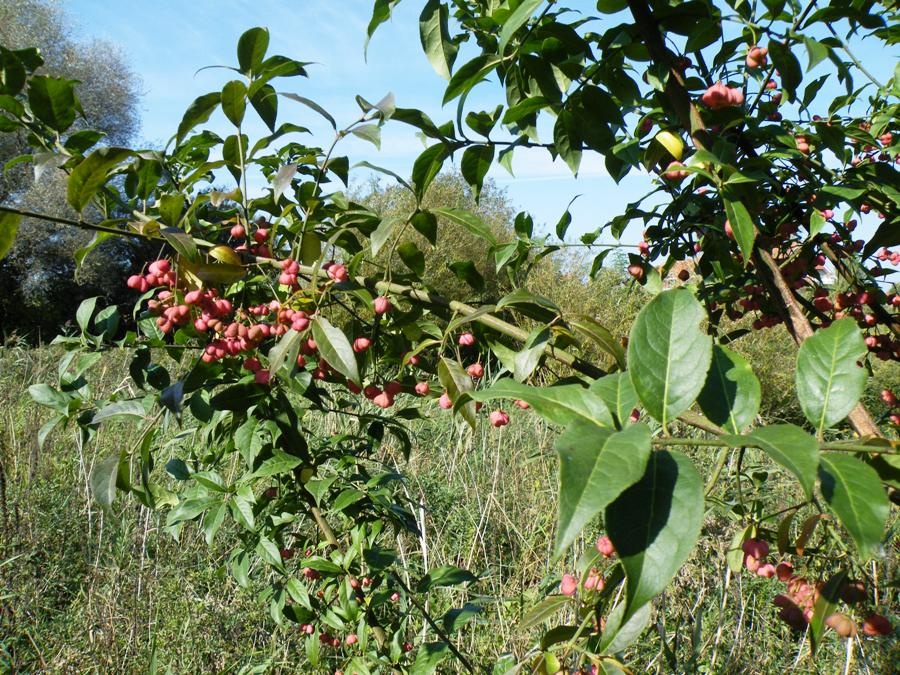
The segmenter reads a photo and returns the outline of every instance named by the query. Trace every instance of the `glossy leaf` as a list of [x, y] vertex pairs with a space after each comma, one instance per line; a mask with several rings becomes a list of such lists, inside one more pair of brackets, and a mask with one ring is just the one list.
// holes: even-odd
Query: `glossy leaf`
[[430, 209], [432, 213], [438, 216], [446, 218], [451, 221], [462, 226], [475, 235], [480, 237], [492, 245], [496, 245], [497, 241], [492, 232], [482, 219], [468, 210], [449, 207], [439, 207]]
[[111, 171], [126, 159], [133, 156], [133, 151], [124, 148], [106, 147], [94, 151], [73, 169], [69, 177], [67, 185], [67, 201], [77, 211], [81, 212], [109, 178]]
[[724, 346], [716, 345], [713, 348], [712, 360], [705, 384], [698, 398], [698, 403], [704, 414], [709, 420], [735, 434], [739, 433], [754, 420], [759, 410], [761, 399], [761, 391], [760, 384], [747, 360], [740, 355]]
[[600, 396], [579, 385], [564, 385], [548, 387], [534, 387], [517, 382], [509, 378], [504, 378], [486, 389], [470, 392], [467, 397], [482, 402], [500, 398], [525, 400], [540, 415], [549, 422], [565, 426], [577, 421], [587, 421], [602, 427], [612, 428], [614, 424], [610, 411]]
[[819, 470], [820, 490], [825, 500], [852, 537], [863, 560], [884, 555], [882, 541], [887, 519], [890, 513], [890, 503], [875, 469], [851, 455], [829, 453], [822, 455]]
[[629, 418], [631, 413], [637, 406], [638, 400], [629, 376], [627, 372], [619, 372], [601, 377], [591, 384], [590, 390], [599, 394], [618, 421], [620, 427], [625, 425]]
[[221, 105], [224, 114], [232, 124], [239, 127], [243, 120], [247, 102], [247, 87], [241, 80], [232, 80], [225, 85], [222, 91]]
[[184, 138], [188, 132], [199, 124], [207, 121], [214, 111], [221, 103], [221, 92], [212, 92], [203, 95], [195, 99], [187, 109], [178, 128], [176, 135], [176, 140], [179, 144]]
[[753, 245], [757, 234], [757, 230], [752, 218], [743, 203], [739, 201], [723, 198], [726, 214], [734, 234], [735, 239], [743, 255], [745, 265], [749, 263], [753, 249]]
[[454, 405], [455, 410], [459, 412], [470, 426], [474, 428], [476, 419], [475, 414], [475, 404], [470, 400], [464, 400], [460, 398], [464, 394], [468, 395], [472, 394], [473, 385], [472, 380], [457, 362], [446, 358], [441, 358], [438, 364], [438, 378]]
[[417, 592], [424, 593], [434, 588], [443, 587], [450, 587], [478, 581], [478, 577], [466, 570], [453, 566], [443, 566], [432, 570], [417, 583]]
[[254, 27], [244, 32], [238, 40], [237, 51], [238, 62], [242, 72], [246, 75], [258, 72], [263, 60], [269, 45], [269, 33], [268, 29], [260, 27]]
[[702, 390], [711, 361], [713, 341], [699, 327], [705, 316], [703, 308], [690, 291], [681, 288], [662, 292], [653, 298], [639, 313], [632, 329], [628, 347], [628, 371], [638, 397], [649, 414], [665, 426], [689, 408]]
[[351, 344], [343, 332], [328, 322], [325, 318], [320, 316], [312, 322], [312, 334], [317, 344], [318, 351], [328, 364], [338, 372], [357, 384], [361, 383], [356, 360]]
[[555, 446], [560, 458], [559, 520], [553, 558], [560, 558], [585, 526], [624, 491], [643, 477], [651, 451], [649, 428], [643, 424], [635, 424], [619, 432], [584, 421], [575, 421], [557, 440]]
[[688, 457], [676, 451], [657, 451], [652, 454], [642, 479], [624, 492], [606, 508], [606, 527], [626, 573], [626, 605], [623, 617], [623, 623], [665, 588], [691, 553], [699, 536], [704, 514], [704, 501], [702, 480]]
[[92, 469], [90, 477], [90, 484], [91, 492], [96, 502], [105, 509], [111, 507], [116, 493], [116, 486], [120, 469], [120, 463], [122, 459], [118, 453], [97, 461]]
[[411, 176], [415, 196], [420, 203], [428, 188], [441, 169], [445, 160], [450, 156], [450, 150], [444, 143], [438, 143], [429, 147], [420, 154], [414, 162]]
[[458, 49], [457, 45], [452, 42], [448, 27], [449, 11], [446, 4], [440, 0], [428, 0], [419, 17], [419, 26], [420, 38], [424, 52], [435, 71], [445, 79], [449, 80]]
[[497, 49], [498, 54], [503, 55], [511, 39], [515, 34], [531, 17], [537, 9], [546, 0], [523, 0], [504, 22], [500, 33], [499, 42]]
[[801, 484], [808, 499], [812, 498], [812, 492], [819, 463], [819, 455], [818, 446], [815, 439], [801, 428], [791, 424], [765, 425], [742, 437], [725, 436], [738, 447], [742, 438], [749, 439], [756, 444], [776, 462], [795, 475]]
[[801, 344], [797, 359], [796, 384], [798, 398], [803, 412], [819, 433], [843, 420], [857, 403], [865, 387], [867, 377], [866, 372], [857, 362], [867, 354], [867, 348], [855, 320], [848, 317], [834, 322], [827, 328], [818, 331]]
[[460, 168], [463, 177], [471, 187], [475, 196], [476, 200], [479, 198], [485, 177], [492, 164], [494, 157], [494, 145], [473, 145], [466, 149], [462, 157]]
[[788, 102], [792, 101], [795, 96], [796, 90], [802, 80], [802, 69], [799, 62], [792, 52], [789, 47], [777, 40], [771, 40], [768, 45], [769, 53], [772, 59], [773, 64], [779, 72], [783, 89], [787, 95]]
[[63, 78], [44, 76], [34, 76], [28, 82], [28, 97], [31, 110], [39, 120], [55, 131], [63, 132], [69, 128], [75, 120], [76, 114], [79, 109], [75, 96], [74, 81]]
[[316, 112], [328, 121], [332, 128], [336, 130], [337, 126], [336, 122], [331, 114], [316, 102], [308, 98], [292, 93], [281, 93], [282, 96], [289, 99], [300, 103], [308, 107]]
[[617, 366], [623, 371], [626, 367], [626, 354], [621, 342], [612, 335], [609, 330], [590, 317], [582, 317], [569, 323], [574, 329], [592, 340], [606, 353], [613, 357]]

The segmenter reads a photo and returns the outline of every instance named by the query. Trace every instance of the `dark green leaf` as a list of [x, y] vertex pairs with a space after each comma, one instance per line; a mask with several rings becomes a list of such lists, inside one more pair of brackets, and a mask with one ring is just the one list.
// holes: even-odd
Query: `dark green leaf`
[[62, 78], [43, 76], [34, 76], [29, 80], [28, 89], [28, 98], [32, 111], [37, 118], [55, 131], [63, 132], [71, 126], [75, 119], [79, 107], [75, 96], [74, 81]]
[[[812, 492], [819, 462], [819, 451], [815, 439], [799, 427], [789, 424], [775, 424], [761, 427], [743, 437], [749, 439], [760, 446], [772, 459], [791, 472], [797, 477], [808, 499], [812, 499]], [[727, 437], [737, 446], [741, 440], [736, 437]]]
[[854, 540], [862, 560], [884, 556], [883, 539], [886, 522], [890, 512], [890, 503], [875, 469], [852, 456], [835, 453], [822, 454], [819, 470], [820, 488], [824, 498]]
[[480, 217], [467, 210], [449, 207], [439, 207], [429, 210], [434, 214], [445, 218], [464, 227], [472, 233], [486, 241], [493, 246], [496, 245], [497, 241], [493, 233]]
[[536, 10], [546, 0], [523, 0], [507, 19], [503, 22], [497, 49], [498, 54], [503, 55], [510, 40], [521, 27], [529, 20]]
[[632, 411], [638, 404], [637, 396], [627, 372], [619, 372], [601, 377], [591, 384], [590, 389], [601, 396], [609, 409], [613, 412], [617, 419], [620, 427], [624, 426]]
[[760, 384], [747, 360], [742, 356], [724, 346], [717, 345], [713, 347], [712, 363], [703, 388], [698, 398], [699, 405], [704, 414], [709, 420], [733, 433], [738, 434], [754, 420], [759, 409], [761, 398]]
[[188, 132], [199, 124], [206, 122], [214, 111], [221, 103], [221, 92], [212, 92], [203, 95], [195, 99], [187, 109], [178, 128], [176, 135], [176, 142], [180, 144]]
[[473, 145], [466, 149], [461, 159], [460, 169], [463, 176], [472, 189], [477, 202], [480, 195], [484, 179], [493, 161], [494, 155], [494, 145]]
[[77, 211], [82, 211], [105, 183], [108, 179], [112, 170], [122, 162], [133, 155], [133, 151], [124, 148], [104, 147], [96, 150], [81, 161], [72, 171], [69, 177], [67, 187], [67, 201]]
[[258, 73], [269, 45], [269, 30], [261, 27], [254, 27], [243, 33], [239, 39], [237, 47], [238, 62], [241, 70], [246, 76], [252, 73]]
[[771, 40], [768, 47], [773, 64], [780, 73], [783, 88], [786, 94], [787, 101], [790, 102], [794, 99], [796, 90], [802, 80], [802, 70], [798, 60], [787, 46], [777, 40]]
[[[250, 97], [250, 103], [259, 116], [271, 131], [275, 131], [275, 126], [277, 119], [277, 110], [278, 106], [277, 93], [271, 85], [266, 84], [258, 88]], [[302, 127], [297, 127], [298, 130], [306, 130]], [[282, 125], [279, 129], [283, 128], [286, 125]]]
[[425, 256], [413, 242], [404, 242], [398, 246], [397, 251], [400, 258], [407, 267], [418, 276], [423, 277], [425, 270]]
[[740, 201], [733, 201], [723, 197], [727, 217], [731, 225], [735, 238], [742, 253], [743, 253], [745, 266], [749, 263], [757, 231], [752, 219], [748, 211]]
[[226, 83], [222, 91], [221, 98], [222, 110], [226, 116], [235, 126], [240, 127], [245, 113], [247, 100], [247, 87], [241, 80], [233, 80]]
[[619, 432], [587, 422], [576, 421], [557, 440], [555, 446], [560, 458], [559, 520], [554, 552], [555, 560], [562, 556], [584, 527], [624, 491], [643, 477], [651, 450], [649, 428], [643, 424], [635, 424]]
[[445, 160], [450, 156], [450, 148], [441, 142], [427, 148], [415, 160], [412, 171], [412, 181], [414, 188], [414, 193], [418, 202], [421, 202], [428, 188], [441, 169]]
[[447, 85], [443, 99], [443, 105], [460, 96], [468, 93], [477, 84], [486, 78], [497, 66], [500, 62], [500, 57], [486, 54], [481, 54], [465, 64], [453, 75]]
[[572, 326], [580, 333], [592, 339], [605, 352], [614, 358], [617, 366], [623, 370], [626, 368], [626, 358], [625, 351], [620, 341], [614, 338], [610, 331], [593, 319], [585, 316], [570, 322]]
[[434, 588], [454, 586], [469, 582], [478, 582], [478, 577], [466, 570], [461, 569], [454, 566], [443, 566], [436, 569], [432, 570], [417, 583], [417, 592], [421, 593], [425, 593]]
[[684, 454], [672, 451], [657, 451], [651, 455], [643, 478], [619, 496], [606, 510], [606, 527], [626, 573], [626, 602], [622, 622], [627, 623], [632, 616], [666, 587], [692, 551], [699, 535], [704, 513], [703, 483], [692, 463]]

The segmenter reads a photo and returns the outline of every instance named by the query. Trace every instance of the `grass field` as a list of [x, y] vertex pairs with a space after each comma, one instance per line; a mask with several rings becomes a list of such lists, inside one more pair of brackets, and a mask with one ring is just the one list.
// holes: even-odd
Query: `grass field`
[[[179, 544], [162, 530], [165, 518], [121, 497], [110, 515], [92, 505], [87, 481], [94, 459], [123, 441], [122, 433], [106, 432], [95, 446], [81, 447], [70, 430], [56, 430], [40, 451], [35, 437], [47, 414], [29, 401], [28, 384], [54, 380], [59, 353], [52, 348], [24, 349], [13, 347], [0, 351], [0, 672], [203, 672], [307, 672], [297, 629], [275, 624], [258, 594], [238, 588], [224, 564], [234, 540], [226, 530], [210, 550], [194, 527], [186, 527]], [[556, 466], [552, 430], [528, 412], [516, 411], [511, 425], [499, 431], [483, 425], [474, 433], [457, 426], [434, 407], [431, 421], [413, 427], [414, 450], [408, 463], [386, 454], [408, 476], [408, 496], [422, 505], [423, 540], [403, 542], [412, 564], [427, 568], [449, 563], [468, 568], [482, 577], [465, 598], [458, 591], [452, 599], [483, 603], [484, 611], [462, 634], [459, 647], [488, 670], [502, 653], [525, 658], [540, 630], [523, 631], [517, 626], [526, 610], [555, 588], [566, 565], [550, 565], [556, 506]], [[770, 598], [781, 590], [778, 581], [727, 573], [724, 555], [739, 518], [708, 515], [700, 544], [671, 587], [656, 603], [651, 626], [625, 657], [637, 673], [893, 672], [900, 659], [896, 638], [859, 638], [849, 665], [844, 644], [829, 633], [815, 666], [809, 661], [807, 643], [778, 620]], [[767, 481], [766, 512], [777, 512], [792, 500], [796, 484], [751, 452], [744, 459], [746, 501]], [[892, 518], [888, 558], [864, 570], [883, 582], [877, 606], [898, 625], [896, 517]], [[771, 373], [760, 373], [765, 387], [768, 418], [797, 420], [780, 380], [791, 375], [778, 368], [780, 357], [759, 360]], [[125, 355], [110, 351], [97, 367], [99, 390], [128, 386]], [[728, 480], [709, 495], [718, 503], [736, 503]], [[713, 464], [709, 451], [687, 450], [701, 468]], [[736, 470], [734, 455], [726, 457], [725, 476]], [[592, 546], [590, 540], [576, 543], [576, 553]], [[457, 672], [452, 662], [444, 662], [445, 672]], [[867, 400], [878, 399], [874, 384]]]

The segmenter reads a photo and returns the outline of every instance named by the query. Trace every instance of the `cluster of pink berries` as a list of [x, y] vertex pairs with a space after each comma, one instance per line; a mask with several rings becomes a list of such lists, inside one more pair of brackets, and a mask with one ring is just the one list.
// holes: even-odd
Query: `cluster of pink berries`
[[213, 340], [206, 345], [201, 359], [206, 363], [212, 363], [230, 356], [236, 356], [254, 349], [266, 338], [272, 333], [269, 325], [260, 323], [249, 326], [234, 322], [225, 327], [219, 338]]
[[[602, 591], [605, 587], [605, 578], [601, 575], [597, 569], [592, 567], [589, 571], [583, 584], [584, 590], [594, 590], [598, 592]], [[563, 575], [560, 586], [560, 593], [570, 597], [576, 594], [579, 584], [578, 579], [573, 575], [567, 573]], [[608, 559], [615, 555], [615, 549], [609, 537], [605, 535], [598, 538], [595, 544], [595, 548], [603, 557]]]
[[[891, 162], [891, 155], [885, 150], [893, 143], [893, 134], [890, 132], [885, 132], [877, 138], [881, 146], [866, 145], [860, 153], [851, 159], [850, 164], [855, 167], [861, 164], [871, 162]], [[871, 127], [870, 122], [864, 122], [859, 125], [862, 130], [869, 131]], [[896, 155], [893, 160], [896, 163], [900, 163], [900, 155]], [[856, 139], [851, 139], [851, 143], [857, 143]], [[878, 215], [883, 218], [883, 214]]]
[[[786, 592], [775, 596], [772, 601], [779, 609], [779, 618], [794, 630], [805, 630], [812, 618], [816, 601], [823, 587], [823, 583], [813, 584], [807, 579], [794, 574], [793, 564], [784, 560], [776, 565], [764, 561], [769, 554], [769, 544], [763, 540], [754, 538], [746, 540], [742, 545], [744, 556], [744, 566], [751, 572], [765, 578], [776, 578], [786, 584]], [[839, 592], [841, 600], [848, 604], [853, 604], [864, 601], [867, 596], [865, 586], [861, 581], [848, 581], [841, 588]], [[856, 624], [844, 614], [835, 613], [826, 618], [825, 623], [843, 637], [851, 637], [856, 635]], [[879, 614], [870, 614], [863, 624], [864, 632], [868, 635], [886, 635], [892, 632], [890, 622]]]
[[751, 69], [759, 68], [767, 63], [767, 56], [768, 52], [767, 48], [754, 45], [750, 47], [746, 59], [746, 66]]
[[176, 285], [177, 279], [174, 271], [171, 267], [170, 261], [166, 259], [163, 259], [152, 262], [148, 267], [148, 272], [144, 275], [133, 275], [128, 278], [126, 282], [126, 286], [142, 293], [146, 292], [151, 288], [162, 286], [167, 286], [171, 288]]
[[895, 426], [900, 427], [900, 406], [900, 402], [894, 393], [888, 389], [884, 389], [881, 393], [881, 400], [893, 411], [889, 416], [890, 423]]
[[280, 262], [279, 267], [282, 270], [278, 278], [278, 283], [291, 288], [292, 290], [296, 290], [299, 286], [298, 275], [300, 266], [296, 260], [290, 259], [285, 259]]
[[[877, 253], [876, 258], [880, 261], [885, 262], [889, 262], [893, 265], [900, 265], [900, 251], [892, 251], [886, 248], [883, 248]], [[900, 305], [899, 301], [897, 305]]]
[[331, 279], [336, 283], [342, 283], [349, 280], [349, 274], [346, 266], [341, 263], [331, 261], [321, 266], [328, 276]]
[[[270, 257], [271, 251], [267, 243], [270, 233], [267, 221], [263, 218], [259, 218], [256, 222], [257, 228], [251, 233], [252, 244], [249, 240], [235, 247], [234, 250], [240, 252], [248, 252], [261, 257]], [[245, 227], [239, 223], [230, 228], [230, 234], [233, 239], [240, 240], [244, 239], [247, 234]]]
[[744, 96], [741, 90], [729, 87], [720, 82], [718, 82], [708, 88], [701, 97], [702, 103], [712, 110], [717, 110], [729, 107], [737, 107], [743, 105], [744, 101]]

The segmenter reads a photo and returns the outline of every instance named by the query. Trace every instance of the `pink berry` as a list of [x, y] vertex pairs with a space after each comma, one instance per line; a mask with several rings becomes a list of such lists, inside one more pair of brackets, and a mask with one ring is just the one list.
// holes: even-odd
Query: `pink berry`
[[613, 544], [608, 536], [605, 535], [598, 538], [595, 544], [596, 550], [607, 559], [615, 554], [615, 549]]
[[428, 382], [423, 381], [416, 384], [414, 388], [417, 395], [422, 396], [427, 396], [430, 392], [430, 386]]
[[237, 224], [232, 226], [230, 230], [230, 236], [235, 239], [241, 239], [245, 237], [246, 232], [244, 226]]
[[777, 572], [775, 567], [772, 563], [767, 563], [762, 565], [756, 570], [756, 574], [763, 577], [767, 578], [771, 578], [775, 576]]
[[346, 281], [350, 278], [346, 268], [343, 264], [334, 264], [328, 268], [327, 273], [330, 278], [336, 282], [341, 283]]
[[358, 636], [355, 634], [351, 634], [346, 637], [345, 641], [348, 646], [352, 646], [358, 642]]
[[560, 586], [560, 592], [566, 596], [573, 596], [577, 590], [578, 580], [572, 574], [564, 574]]
[[479, 363], [474, 363], [467, 368], [467, 372], [471, 378], [476, 379], [480, 379], [484, 374], [484, 370], [483, 366]]
[[265, 385], [269, 384], [271, 376], [269, 370], [265, 369], [261, 369], [256, 372], [254, 376], [254, 381], [258, 384]]
[[452, 401], [446, 392], [440, 396], [439, 401], [439, 406], [443, 409], [449, 409], [453, 407]]
[[502, 410], [495, 410], [490, 413], [489, 418], [490, 423], [493, 427], [497, 428], [508, 425], [510, 419], [508, 413]]
[[514, 405], [520, 409], [525, 410], [530, 408], [530, 404], [523, 400], [519, 399], [518, 399], [514, 401]]
[[374, 311], [376, 315], [382, 315], [387, 313], [392, 310], [392, 305], [390, 301], [387, 297], [383, 296], [379, 296], [374, 299]]
[[461, 346], [472, 346], [477, 342], [475, 337], [472, 333], [468, 332], [460, 335], [458, 339], [458, 344]]
[[256, 230], [253, 234], [253, 238], [257, 243], [262, 244], [268, 239], [269, 233], [268, 229], [261, 228]]
[[764, 540], [753, 538], [745, 541], [742, 545], [742, 549], [745, 554], [760, 559], [765, 558], [769, 553], [769, 544]]
[[359, 337], [354, 340], [352, 348], [353, 348], [354, 352], [360, 353], [366, 351], [371, 345], [371, 340], [366, 337]]

